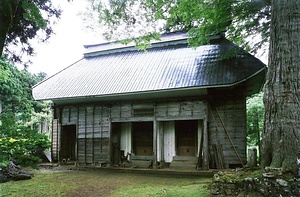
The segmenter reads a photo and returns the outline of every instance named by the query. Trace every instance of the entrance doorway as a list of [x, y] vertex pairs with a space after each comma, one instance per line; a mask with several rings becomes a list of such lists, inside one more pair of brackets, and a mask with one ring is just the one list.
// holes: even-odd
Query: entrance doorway
[[153, 154], [153, 122], [133, 122], [132, 125], [132, 133], [133, 139], [132, 144], [133, 152], [138, 156], [152, 156]]
[[76, 159], [76, 125], [64, 125], [66, 126], [62, 126], [61, 139], [60, 158], [61, 159], [77, 160]]
[[196, 120], [181, 120], [179, 121], [175, 121], [176, 146], [177, 154], [179, 156], [196, 156], [197, 139], [198, 127], [198, 121]]
[[112, 133], [111, 137], [112, 147], [112, 156], [111, 161], [113, 165], [119, 165], [120, 163], [120, 159], [121, 155], [120, 150], [121, 127], [121, 123], [113, 123], [112, 126]]

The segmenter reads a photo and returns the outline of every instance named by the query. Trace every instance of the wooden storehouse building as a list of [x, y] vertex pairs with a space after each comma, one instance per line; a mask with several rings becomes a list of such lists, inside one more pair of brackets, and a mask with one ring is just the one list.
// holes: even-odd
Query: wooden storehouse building
[[265, 80], [266, 67], [262, 62], [226, 39], [222, 35], [211, 37], [210, 44], [192, 48], [187, 45], [187, 33], [176, 33], [163, 35], [160, 41], [153, 42], [146, 52], [138, 50], [132, 45], [122, 45], [118, 43], [108, 43], [85, 46], [86, 50], [82, 59], [38, 84], [33, 89], [33, 95], [36, 100], [52, 100], [54, 112], [52, 134], [52, 161], [60, 161], [68, 158], [75, 161], [78, 166], [129, 166], [159, 168], [197, 169], [222, 168], [232, 168], [244, 165], [246, 161], [246, 97], [260, 91]]

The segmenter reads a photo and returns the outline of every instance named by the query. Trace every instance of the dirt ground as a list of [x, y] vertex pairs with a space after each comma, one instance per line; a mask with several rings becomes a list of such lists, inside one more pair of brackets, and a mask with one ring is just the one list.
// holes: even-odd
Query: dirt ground
[[55, 167], [57, 168], [49, 169], [31, 170], [30, 172], [35, 175], [33, 179], [24, 181], [4, 183], [0, 185], [0, 196], [66, 196], [70, 197], [79, 196], [89, 197], [98, 196], [167, 196], [209, 196], [209, 191], [208, 186], [211, 181], [211, 178], [204, 178], [193, 175], [188, 175], [167, 173], [152, 173], [150, 174], [144, 171], [135, 171], [117, 170], [101, 169], [97, 170], [89, 169], [70, 169], [62, 167]]

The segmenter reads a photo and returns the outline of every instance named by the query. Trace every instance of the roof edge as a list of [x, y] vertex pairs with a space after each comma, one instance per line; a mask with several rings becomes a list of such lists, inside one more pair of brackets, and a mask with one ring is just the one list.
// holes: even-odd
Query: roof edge
[[84, 59], [85, 58], [82, 58], [80, 59], [68, 66], [64, 68], [56, 73], [41, 81], [33, 86], [32, 89], [33, 89], [37, 86], [52, 78], [65, 70], [74, 65], [80, 61]]
[[71, 100], [75, 100], [93, 98], [105, 98], [122, 97], [138, 95], [143, 94], [163, 93], [182, 91], [198, 90], [216, 88], [227, 88], [236, 86], [252, 78], [262, 72], [266, 70], [263, 68], [241, 80], [232, 83], [219, 85], [217, 84], [213, 85], [199, 86], [188, 87], [180, 88], [167, 89], [153, 90], [144, 91], [132, 92], [123, 93], [115, 94], [115, 93], [99, 95], [92, 95], [73, 97], [51, 98], [46, 99], [42, 99], [34, 98], [36, 100], [50, 100], [54, 101]]

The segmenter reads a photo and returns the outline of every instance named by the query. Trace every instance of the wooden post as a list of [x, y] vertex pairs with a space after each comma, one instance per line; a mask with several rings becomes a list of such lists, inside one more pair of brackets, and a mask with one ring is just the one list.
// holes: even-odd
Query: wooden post
[[75, 166], [79, 166], [79, 154], [78, 156], [79, 150], [79, 123], [80, 125], [79, 118], [79, 108], [77, 105], [76, 110], [77, 108], [77, 112], [76, 127], [76, 150], [75, 148], [76, 152], [75, 154], [76, 156], [76, 161]]
[[157, 127], [157, 123], [156, 119], [154, 119], [153, 124], [153, 169], [157, 169], [157, 135], [158, 137], [157, 132], [158, 128]]
[[112, 158], [113, 153], [113, 149], [111, 139], [112, 141], [112, 124], [111, 117], [109, 114], [109, 129], [108, 127], [109, 133], [108, 148], [109, 148], [108, 153], [108, 161], [109, 161], [108, 165], [109, 167], [112, 166], [113, 162], [113, 156]]
[[208, 133], [207, 129], [208, 131], [207, 120], [207, 115], [205, 114], [203, 122], [204, 126], [203, 131], [203, 165], [202, 169], [204, 170], [208, 170], [209, 169], [208, 154], [209, 156], [208, 149]]
[[85, 123], [84, 128], [85, 135], [84, 140], [84, 156], [85, 160], [84, 158], [85, 165], [84, 163], [85, 167], [87, 163], [87, 107], [84, 108], [85, 112], [85, 116], [84, 125]]
[[[109, 148], [108, 153], [108, 158], [109, 164], [108, 162], [108, 167], [113, 166], [113, 153], [114, 149], [113, 151], [112, 136], [112, 120], [111, 116], [112, 116], [111, 106], [109, 106], [109, 115], [108, 119], [109, 127], [108, 129], [109, 133], [108, 148]], [[101, 107], [101, 113], [103, 113], [103, 107]]]
[[200, 121], [199, 119], [198, 124], [198, 155], [197, 153], [198, 157], [198, 161], [196, 166], [196, 170], [197, 170], [201, 169], [202, 171], [203, 163], [203, 154], [202, 156], [203, 150], [203, 125], [204, 121]]
[[161, 154], [160, 166], [163, 167], [165, 166], [165, 162], [164, 149], [164, 133], [163, 129], [162, 122], [160, 122], [159, 125], [160, 141], [160, 145], [159, 143], [160, 149], [160, 156]]
[[257, 149], [255, 148], [249, 148], [248, 151], [248, 167], [253, 168], [253, 167], [257, 167]]
[[[92, 117], [93, 115], [92, 120], [92, 166], [95, 166], [95, 140], [94, 136], [95, 130], [94, 126], [96, 125], [94, 125], [95, 121], [95, 106], [93, 106], [92, 111]], [[102, 134], [102, 131], [101, 132]], [[102, 141], [102, 138], [101, 139]]]

